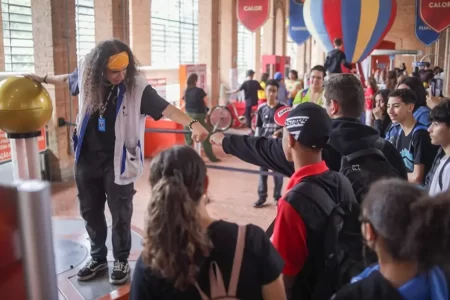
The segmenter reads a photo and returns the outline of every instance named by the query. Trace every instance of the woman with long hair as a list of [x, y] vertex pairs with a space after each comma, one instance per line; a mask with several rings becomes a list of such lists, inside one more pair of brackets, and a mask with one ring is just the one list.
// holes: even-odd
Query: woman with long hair
[[[176, 146], [162, 152], [152, 160], [150, 168], [150, 182], [152, 190], [147, 212], [143, 251], [136, 264], [132, 282], [130, 300], [157, 299], [189, 299], [193, 300], [208, 299], [206, 295], [215, 299], [226, 296], [244, 300], [281, 300], [286, 299], [281, 273], [284, 263], [263, 230], [253, 225], [239, 226], [234, 223], [213, 219], [206, 209], [209, 180], [205, 163], [192, 148], [185, 146]], [[218, 279], [223, 278], [225, 290], [217, 293], [211, 274], [212, 269]], [[236, 268], [241, 260], [240, 271]]]
[[381, 138], [385, 138], [386, 134], [390, 127], [392, 123], [391, 119], [387, 113], [387, 106], [389, 95], [391, 91], [387, 89], [382, 89], [377, 92], [374, 97], [374, 103], [373, 114], [374, 122], [373, 126], [379, 133]]
[[349, 284], [338, 292], [334, 300], [346, 299], [385, 300], [445, 300], [449, 299], [448, 275], [442, 267], [448, 267], [450, 262], [450, 193], [441, 194], [433, 198], [427, 196], [426, 191], [415, 185], [399, 179], [390, 179], [380, 181], [372, 185], [362, 204], [361, 214], [362, 232], [367, 246], [376, 252], [378, 259], [378, 264], [368, 267]]
[[378, 85], [374, 77], [369, 77], [366, 82], [365, 84], [367, 87], [364, 94], [365, 98], [365, 121], [366, 125], [371, 126], [372, 126], [373, 122], [373, 119], [372, 110], [374, 106], [373, 100], [375, 95], [378, 91]]
[[[207, 109], [208, 98], [206, 92], [201, 88], [197, 87], [198, 77], [197, 73], [193, 73], [188, 76], [187, 80], [185, 93], [183, 97], [184, 101], [184, 107], [188, 116], [189, 116], [193, 119], [199, 120], [200, 124], [206, 128], [208, 127], [206, 121], [207, 113], [208, 107]], [[213, 151], [212, 146], [208, 138], [201, 142], [206, 155], [211, 162], [220, 162], [220, 160], [214, 155]], [[191, 146], [193, 145], [193, 141], [190, 134], [185, 134], [185, 140], [187, 145]], [[189, 130], [189, 128], [187, 127], [184, 129]]]
[[107, 258], [108, 250], [105, 244], [107, 236], [107, 225], [104, 212], [106, 200], [112, 216], [112, 248], [115, 261], [110, 280], [112, 284], [121, 284], [126, 282], [129, 276], [130, 268], [128, 262], [131, 246], [131, 220], [133, 208], [134, 183], [143, 172], [143, 149], [146, 115], [156, 120], [164, 116], [190, 128], [192, 132], [192, 136], [197, 142], [207, 139], [208, 131], [196, 120], [191, 118], [159, 96], [139, 70], [133, 54], [128, 46], [121, 41], [112, 39], [101, 42], [85, 57], [80, 61], [76, 70], [70, 74], [52, 76], [26, 75], [37, 82], [58, 85], [68, 85], [73, 95], [78, 97], [78, 107], [79, 113], [76, 120], [76, 127], [73, 133], [73, 143], [75, 155], [75, 177], [81, 214], [86, 223], [86, 228], [91, 244], [91, 259], [77, 274], [79, 280], [89, 280], [108, 267]]

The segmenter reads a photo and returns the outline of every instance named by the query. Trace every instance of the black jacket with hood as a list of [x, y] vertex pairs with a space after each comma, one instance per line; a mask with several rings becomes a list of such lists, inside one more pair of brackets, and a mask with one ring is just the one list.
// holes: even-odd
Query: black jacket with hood
[[[280, 173], [289, 177], [294, 173], [294, 165], [286, 160], [282, 146], [282, 140], [278, 138], [253, 137], [241, 135], [233, 135], [225, 137], [222, 146], [226, 154], [231, 154], [244, 161], [258, 166], [267, 168]], [[368, 126], [362, 124], [358, 119], [350, 118], [337, 118], [332, 121], [333, 128], [328, 145], [323, 151], [323, 158], [330, 170], [339, 171], [341, 163], [341, 159], [342, 155], [347, 155], [359, 150], [371, 148], [375, 141], [380, 138], [377, 130]], [[407, 173], [400, 155], [394, 146], [390, 143], [386, 142], [382, 151], [393, 167], [403, 179], [407, 179]]]

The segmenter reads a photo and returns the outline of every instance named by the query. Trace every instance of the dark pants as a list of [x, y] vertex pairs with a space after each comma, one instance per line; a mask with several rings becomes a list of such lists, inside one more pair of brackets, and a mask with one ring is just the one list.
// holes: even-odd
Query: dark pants
[[[267, 192], [267, 183], [268, 175], [259, 175], [258, 193], [260, 199], [266, 199], [268, 195]], [[282, 189], [283, 183], [283, 177], [281, 176], [272, 176], [274, 181], [274, 190], [273, 195], [274, 199], [278, 200], [281, 196]], [[266, 172], [269, 170], [265, 168], [260, 167], [260, 171], [264, 171]]]
[[246, 104], [245, 111], [244, 115], [246, 119], [246, 126], [250, 129], [252, 129], [251, 125], [252, 111], [252, 106], [248, 106], [250, 105], [247, 103]]
[[[206, 114], [185, 112], [193, 119], [197, 119], [201, 125], [209, 131], [211, 132], [211, 128], [209, 128], [209, 126], [206, 122]], [[202, 143], [203, 148], [209, 160], [214, 161], [218, 158], [214, 155], [210, 141], [208, 135], [208, 138], [204, 141]], [[193, 145], [193, 141], [191, 137], [191, 133], [185, 135], [185, 141], [187, 145], [191, 146]], [[190, 130], [189, 127], [185, 127], [185, 130]]]
[[105, 244], [107, 236], [107, 226], [104, 212], [106, 200], [112, 216], [112, 242], [114, 259], [123, 261], [128, 259], [131, 248], [131, 219], [133, 211], [132, 199], [135, 192], [133, 184], [123, 185], [118, 185], [114, 183], [114, 175], [113, 158], [104, 154], [94, 153], [87, 158], [82, 155], [75, 167], [75, 177], [78, 190], [78, 196], [80, 204], [80, 211], [82, 216], [86, 223], [86, 229], [91, 242], [91, 257], [101, 261], [105, 261], [107, 257], [107, 248]]

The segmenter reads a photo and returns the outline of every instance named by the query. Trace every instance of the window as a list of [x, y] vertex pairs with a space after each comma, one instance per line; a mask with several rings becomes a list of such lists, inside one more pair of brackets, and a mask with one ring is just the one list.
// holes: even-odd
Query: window
[[198, 0], [152, 0], [151, 5], [151, 56], [152, 66], [174, 67], [180, 64], [194, 64], [198, 62]]
[[2, 10], [3, 32], [5, 63], [5, 71], [10, 72], [34, 72], [34, 48], [32, 26], [31, 0], [1, 0]]
[[286, 49], [287, 56], [290, 56], [290, 69], [298, 70], [296, 69], [298, 68], [297, 64], [296, 59], [297, 61], [297, 52], [298, 46], [295, 42], [294, 43], [290, 37], [289, 33], [288, 33]]
[[95, 48], [95, 28], [94, 5], [94, 0], [76, 0], [76, 37], [77, 55], [78, 61], [84, 56], [89, 53], [91, 49]]
[[254, 33], [245, 28], [245, 27], [238, 22], [238, 30], [237, 37], [238, 41], [237, 46], [237, 62], [238, 82], [241, 83], [245, 80], [246, 75], [246, 71], [250, 69], [254, 69], [255, 56], [254, 45]]

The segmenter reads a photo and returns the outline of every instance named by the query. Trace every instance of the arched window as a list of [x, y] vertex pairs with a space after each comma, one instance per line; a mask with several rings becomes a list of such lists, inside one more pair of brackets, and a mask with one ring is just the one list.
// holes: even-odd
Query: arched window
[[76, 8], [76, 35], [77, 55], [78, 61], [92, 49], [95, 47], [95, 25], [94, 4], [94, 0], [76, 0], [75, 6]]
[[180, 64], [194, 64], [198, 62], [198, 0], [151, 0], [151, 60], [152, 66], [177, 66]]
[[245, 28], [244, 26], [238, 23], [237, 37], [238, 41], [237, 46], [237, 65], [238, 79], [238, 83], [242, 83], [245, 79], [246, 75], [246, 71], [250, 69], [254, 69], [255, 56], [254, 41], [254, 33]]
[[2, 10], [3, 33], [5, 64], [5, 71], [10, 72], [34, 72], [34, 48], [32, 26], [31, 0], [1, 0]]

